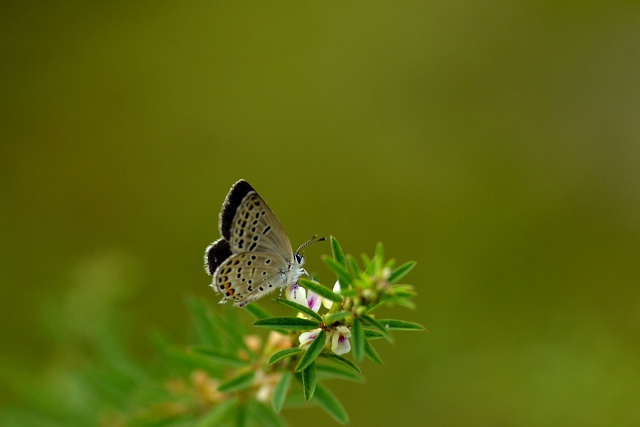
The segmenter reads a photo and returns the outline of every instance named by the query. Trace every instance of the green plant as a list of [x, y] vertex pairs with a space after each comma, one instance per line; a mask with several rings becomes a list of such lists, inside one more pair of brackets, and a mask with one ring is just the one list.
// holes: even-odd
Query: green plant
[[[293, 316], [275, 317], [255, 302], [242, 309], [230, 307], [215, 311], [201, 299], [189, 298], [187, 303], [193, 330], [193, 346], [176, 345], [158, 334], [153, 341], [160, 358], [160, 366], [153, 368], [135, 363], [125, 356], [116, 340], [103, 336], [98, 341], [103, 362], [74, 375], [75, 388], [85, 400], [80, 404], [71, 405], [58, 395], [47, 401], [40, 396], [37, 410], [18, 414], [0, 414], [0, 421], [47, 426], [67, 425], [70, 420], [89, 420], [96, 415], [101, 426], [245, 426], [249, 425], [284, 426], [283, 408], [314, 402], [341, 424], [348, 424], [348, 415], [342, 404], [324, 383], [324, 379], [362, 380], [362, 372], [358, 364], [366, 357], [377, 363], [382, 361], [371, 343], [380, 338], [391, 342], [393, 330], [424, 330], [421, 325], [400, 320], [376, 318], [375, 310], [382, 305], [395, 305], [413, 308], [414, 287], [398, 283], [415, 266], [412, 261], [394, 268], [394, 261], [384, 261], [383, 247], [379, 243], [373, 257], [363, 256], [361, 262], [343, 252], [337, 240], [331, 237], [332, 256], [323, 259], [338, 278], [333, 290], [313, 281], [301, 279], [299, 284], [286, 289], [285, 298], [275, 298], [274, 302], [293, 310]], [[242, 315], [253, 315], [255, 328], [242, 323]], [[268, 334], [255, 334], [263, 328], [269, 329]]]

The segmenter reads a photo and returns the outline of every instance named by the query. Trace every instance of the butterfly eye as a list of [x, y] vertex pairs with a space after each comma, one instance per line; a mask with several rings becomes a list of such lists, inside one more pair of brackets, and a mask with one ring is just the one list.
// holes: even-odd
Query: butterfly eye
[[294, 254], [294, 258], [296, 262], [297, 263], [301, 265], [304, 263], [304, 256], [299, 254], [297, 252]]

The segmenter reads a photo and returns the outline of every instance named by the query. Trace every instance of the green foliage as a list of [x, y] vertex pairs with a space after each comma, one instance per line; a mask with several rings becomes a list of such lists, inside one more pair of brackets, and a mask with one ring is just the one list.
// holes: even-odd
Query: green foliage
[[305, 400], [307, 401], [311, 400], [316, 389], [317, 381], [317, 371], [315, 363], [311, 362], [308, 366], [301, 371], [301, 375]]
[[381, 334], [391, 342], [392, 342], [392, 338], [386, 327], [382, 323], [378, 322], [375, 318], [365, 313], [361, 317], [362, 321], [368, 325], [372, 326], [374, 330], [375, 329], [381, 332]]
[[413, 269], [416, 262], [410, 261], [396, 268], [390, 275], [388, 280], [390, 284], [395, 284]]
[[277, 299], [272, 301], [274, 301], [280, 304], [288, 306], [297, 310], [304, 314], [305, 314], [320, 322], [322, 321], [322, 317], [317, 313], [307, 307], [301, 305], [293, 301], [285, 300], [281, 299]]
[[331, 353], [327, 353], [320, 355], [332, 361], [345, 365], [349, 367], [359, 374], [360, 372], [361, 374], [361, 369], [352, 361], [344, 357]]
[[201, 354], [209, 358], [211, 362], [216, 362], [221, 364], [230, 366], [239, 367], [245, 366], [249, 364], [249, 361], [241, 359], [241, 358], [232, 354], [226, 354], [222, 352], [218, 351], [213, 347], [206, 345], [195, 345], [190, 348], [191, 351], [198, 354]]
[[281, 410], [288, 392], [290, 383], [293, 376], [290, 371], [284, 371], [274, 390], [274, 393], [272, 399], [272, 407], [276, 413], [280, 413]]
[[425, 328], [421, 325], [416, 323], [405, 321], [390, 319], [384, 319], [377, 321], [381, 324], [387, 329], [392, 330], [408, 330], [406, 331], [414, 330], [421, 331]]
[[246, 389], [250, 387], [255, 377], [255, 372], [251, 371], [249, 372], [243, 373], [224, 382], [218, 386], [218, 391], [223, 393], [226, 392], [234, 392]]
[[362, 362], [363, 357], [365, 337], [361, 320], [355, 319], [352, 327], [352, 331], [354, 343], [354, 347], [353, 347], [355, 359]]
[[336, 322], [342, 320], [347, 317], [351, 315], [351, 311], [340, 311], [342, 312], [333, 313], [326, 315], [324, 319], [325, 324], [329, 326], [333, 325]]
[[346, 425], [349, 420], [347, 413], [338, 399], [325, 387], [319, 384], [316, 385], [315, 399], [322, 408], [337, 421], [342, 425]]
[[[376, 363], [383, 362], [371, 343], [383, 337], [392, 342], [391, 331], [423, 331], [422, 325], [402, 320], [375, 318], [374, 308], [397, 305], [412, 308], [413, 286], [398, 283], [415, 265], [411, 261], [393, 269], [394, 261], [385, 261], [383, 247], [379, 244], [372, 259], [364, 256], [361, 266], [353, 256], [344, 253], [336, 238], [330, 237], [333, 258], [324, 258], [339, 284], [335, 291], [315, 281], [300, 279], [298, 284], [325, 300], [324, 311], [284, 299], [273, 300], [296, 315], [275, 317], [255, 302], [241, 310], [230, 306], [213, 310], [207, 302], [197, 298], [188, 298], [186, 303], [191, 321], [190, 343], [175, 344], [158, 333], [152, 341], [159, 357], [158, 366], [139, 365], [126, 356], [115, 336], [103, 335], [96, 341], [104, 360], [75, 380], [88, 399], [73, 406], [56, 389], [50, 396], [30, 390], [34, 405], [23, 412], [0, 413], [0, 421], [14, 420], [7, 425], [38, 425], [56, 427], [80, 423], [84, 425], [173, 426], [250, 426], [283, 427], [285, 423], [282, 414], [289, 407], [317, 404], [341, 425], [349, 422], [345, 408], [323, 382], [339, 380], [363, 382], [362, 370], [356, 363], [367, 357]], [[268, 336], [255, 337], [256, 330], [242, 320], [247, 314], [254, 319], [253, 325], [261, 330], [269, 329]]]
[[308, 320], [294, 317], [274, 317], [263, 319], [254, 322], [254, 326], [283, 330], [290, 330], [294, 331], [303, 330], [307, 330], [315, 328], [319, 326], [318, 322]]
[[346, 265], [343, 264], [334, 259], [328, 257], [324, 257], [323, 260], [337, 275], [340, 283], [341, 290], [347, 288], [349, 283], [353, 281], [352, 275], [348, 272]]
[[373, 347], [367, 339], [364, 344], [364, 351], [367, 357], [379, 364], [383, 363], [382, 362], [382, 361], [375, 349]]
[[305, 353], [304, 353], [295, 369], [297, 372], [301, 371], [305, 369], [312, 364], [319, 354], [323, 351], [325, 344], [327, 335], [324, 330], [320, 330], [316, 338], [312, 342]]
[[202, 416], [200, 420], [196, 425], [198, 427], [212, 427], [220, 425], [224, 421], [232, 417], [236, 410], [238, 406], [238, 402], [237, 398], [232, 398], [212, 408], [209, 412]]
[[250, 304], [244, 307], [244, 309], [257, 319], [262, 319], [266, 318], [271, 317], [271, 314], [266, 310], [257, 304]]
[[[361, 361], [366, 357], [379, 364], [383, 361], [370, 341], [383, 338], [393, 343], [391, 330], [425, 330], [421, 325], [406, 321], [389, 319], [379, 320], [372, 311], [382, 306], [394, 306], [413, 307], [412, 299], [415, 295], [412, 285], [398, 284], [415, 266], [415, 262], [407, 262], [394, 269], [395, 260], [384, 260], [384, 247], [378, 243], [373, 257], [362, 256], [364, 266], [360, 266], [354, 257], [345, 254], [337, 240], [332, 236], [330, 240], [333, 257], [323, 257], [325, 264], [335, 273], [339, 287], [334, 287], [334, 291], [314, 281], [300, 278], [299, 285], [332, 303], [326, 313], [322, 314], [293, 301], [276, 300], [277, 302], [295, 310], [299, 317], [274, 317], [262, 318], [253, 325], [278, 330], [300, 331], [316, 329], [315, 339], [300, 346], [307, 349], [303, 352], [287, 349], [276, 352], [269, 360], [269, 366], [286, 359], [290, 362], [282, 365], [285, 370], [300, 373], [298, 378], [303, 386], [305, 401], [313, 397], [333, 417], [341, 423], [347, 423], [348, 417], [336, 397], [317, 381], [333, 378], [354, 381], [362, 381], [361, 369], [350, 359], [342, 355], [349, 347], [340, 348], [339, 342], [349, 340], [355, 361]], [[334, 363], [329, 365], [316, 363], [321, 359]], [[283, 397], [278, 395], [279, 408]]]
[[304, 352], [303, 351], [303, 350], [299, 348], [288, 348], [277, 352], [272, 355], [269, 359], [267, 365], [269, 366], [285, 358], [290, 357], [296, 354]]
[[300, 285], [306, 288], [311, 290], [322, 297], [330, 300], [334, 302], [342, 302], [342, 297], [323, 286], [307, 279], [301, 278], [299, 281]]
[[316, 367], [320, 378], [327, 379], [337, 378], [356, 382], [360, 382], [364, 381], [364, 377], [351, 369], [345, 369], [335, 365], [335, 364], [330, 365], [328, 364], [318, 364], [317, 362]]

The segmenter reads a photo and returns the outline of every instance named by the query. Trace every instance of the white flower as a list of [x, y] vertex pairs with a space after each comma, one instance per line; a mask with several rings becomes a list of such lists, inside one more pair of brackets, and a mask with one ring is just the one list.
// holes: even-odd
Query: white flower
[[306, 305], [306, 290], [298, 285], [296, 282], [286, 289], [285, 295], [287, 300], [295, 302], [301, 305]]
[[[334, 302], [326, 298], [322, 300], [322, 302], [323, 306], [327, 309], [331, 309], [332, 305]], [[335, 293], [339, 293], [341, 289], [340, 286], [339, 281], [336, 281], [333, 288], [333, 292]]]
[[338, 355], [346, 354], [350, 351], [351, 347], [348, 339], [351, 335], [350, 329], [345, 326], [338, 326], [335, 330], [332, 335], [332, 343], [331, 348], [334, 353]]
[[309, 290], [307, 298], [307, 293], [306, 289], [296, 284], [293, 284], [286, 289], [285, 295], [288, 300], [295, 302], [303, 306], [307, 307], [317, 313], [320, 307], [320, 306], [324, 299], [310, 290]]
[[[307, 350], [310, 345], [315, 339], [321, 330], [320, 328], [306, 332], [302, 333], [299, 337], [299, 339], [300, 343], [299, 348], [303, 350]], [[329, 336], [327, 335], [326, 341], [327, 340], [328, 341]]]
[[307, 300], [307, 307], [314, 311], [314, 312], [318, 312], [318, 311], [323, 300], [323, 298], [316, 294], [310, 290], [309, 289]]

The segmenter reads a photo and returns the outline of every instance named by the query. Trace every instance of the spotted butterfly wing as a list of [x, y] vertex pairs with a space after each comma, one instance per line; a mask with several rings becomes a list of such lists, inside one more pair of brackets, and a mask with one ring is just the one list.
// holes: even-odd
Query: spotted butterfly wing
[[207, 248], [205, 255], [205, 264], [207, 272], [213, 276], [212, 288], [223, 295], [222, 304], [230, 299], [234, 301], [234, 305], [241, 307], [259, 298], [276, 289], [296, 282], [298, 277], [303, 273], [302, 260], [294, 255], [290, 242], [279, 221], [266, 203], [246, 181], [240, 179], [231, 189], [225, 200], [220, 215], [219, 227], [222, 237]]
[[293, 253], [290, 242], [280, 223], [266, 203], [254, 190], [246, 195], [237, 209], [230, 227], [230, 245], [233, 253], [252, 252], [263, 252], [276, 253], [286, 260], [293, 261]]
[[212, 285], [213, 289], [224, 295], [222, 303], [230, 299], [234, 301], [234, 305], [241, 307], [263, 296], [276, 289], [287, 285], [287, 276], [281, 272], [288, 268], [283, 259], [274, 259], [273, 254], [258, 252], [244, 252], [233, 255], [223, 262], [215, 273]]

